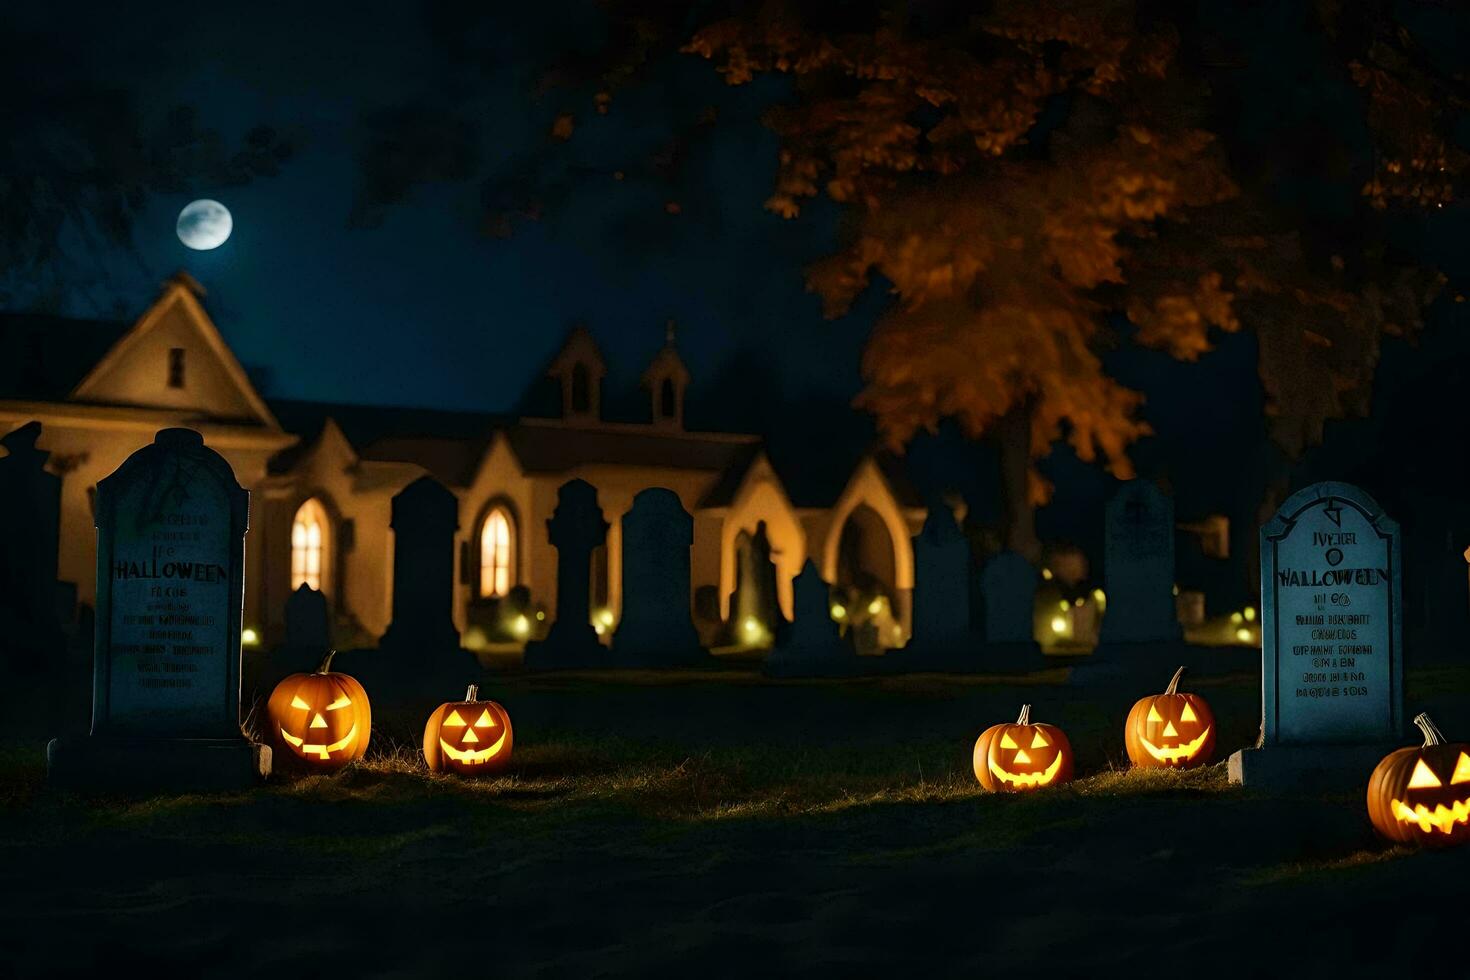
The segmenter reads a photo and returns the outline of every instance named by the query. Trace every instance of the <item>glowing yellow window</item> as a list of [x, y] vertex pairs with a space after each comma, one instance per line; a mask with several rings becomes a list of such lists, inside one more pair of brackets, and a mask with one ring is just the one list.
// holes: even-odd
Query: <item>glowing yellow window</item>
[[293, 590], [303, 584], [319, 591], [324, 591], [327, 577], [327, 562], [329, 531], [329, 521], [324, 507], [315, 497], [304, 502], [297, 511], [293, 522], [291, 536], [291, 586]]
[[514, 584], [514, 537], [509, 516], [503, 508], [496, 507], [486, 518], [480, 531], [480, 579], [479, 592], [482, 597], [497, 597], [506, 595]]

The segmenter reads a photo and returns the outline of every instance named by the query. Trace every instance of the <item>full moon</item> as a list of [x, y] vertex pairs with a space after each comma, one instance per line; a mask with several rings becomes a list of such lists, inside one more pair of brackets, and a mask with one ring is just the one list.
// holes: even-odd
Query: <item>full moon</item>
[[232, 217], [228, 209], [219, 202], [208, 199], [200, 199], [190, 203], [182, 209], [177, 219], [176, 230], [180, 241], [189, 248], [197, 250], [209, 250], [219, 247], [229, 238], [233, 226]]

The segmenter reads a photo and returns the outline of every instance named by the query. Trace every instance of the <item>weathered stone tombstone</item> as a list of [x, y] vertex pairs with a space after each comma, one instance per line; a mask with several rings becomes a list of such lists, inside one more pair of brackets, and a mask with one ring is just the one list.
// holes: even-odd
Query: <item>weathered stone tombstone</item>
[[832, 620], [830, 587], [820, 574], [812, 560], [807, 560], [801, 573], [793, 580], [793, 619], [782, 630], [765, 663], [765, 671], [780, 676], [810, 676], [855, 674], [860, 666], [860, 659], [852, 645], [842, 637], [837, 623]]
[[692, 620], [690, 604], [690, 551], [693, 541], [693, 520], [672, 490], [651, 487], [636, 495], [631, 510], [622, 518], [622, 545], [623, 591], [622, 614], [611, 648], [621, 657], [642, 663], [669, 664], [698, 662], [706, 658]]
[[11, 672], [30, 673], [41, 667], [55, 667], [64, 650], [64, 637], [58, 610], [57, 562], [61, 479], [44, 469], [50, 454], [35, 447], [42, 430], [38, 422], [29, 422], [0, 438], [7, 455], [0, 456], [0, 666]]
[[969, 542], [954, 519], [952, 510], [945, 504], [930, 506], [923, 528], [913, 539], [915, 577], [912, 637], [904, 652], [940, 661], [957, 663], [975, 659], [975, 646], [970, 617], [970, 575], [971, 559]]
[[135, 453], [97, 486], [98, 570], [92, 735], [52, 740], [47, 750], [49, 776], [54, 782], [79, 788], [240, 788], [270, 773], [270, 748], [247, 741], [240, 728], [241, 619], [243, 610], [244, 537], [248, 520], [248, 492], [239, 486], [228, 464], [191, 429], [163, 429], [153, 443]]
[[992, 556], [981, 570], [981, 593], [983, 598], [986, 648], [983, 666], [1010, 669], [1031, 669], [1042, 665], [1040, 646], [1035, 639], [1035, 599], [1039, 575], [1034, 566], [1020, 553], [1003, 551]]
[[1108, 604], [1101, 628], [1101, 642], [1106, 643], [1149, 643], [1179, 640], [1181, 633], [1174, 602], [1174, 510], [1172, 500], [1150, 481], [1134, 480], [1125, 483], [1107, 504], [1105, 531], [1105, 590]]
[[1231, 781], [1249, 785], [1288, 788], [1306, 785], [1364, 786], [1377, 761], [1403, 737], [1402, 580], [1399, 527], [1366, 492], [1348, 484], [1324, 482], [1311, 485], [1288, 498], [1261, 531], [1262, 723], [1260, 745], [1231, 755], [1228, 768]]
[[328, 606], [325, 595], [303, 582], [287, 599], [284, 612], [286, 645], [293, 648], [314, 651], [317, 664], [332, 645], [330, 631], [330, 620]]
[[590, 620], [591, 560], [594, 550], [604, 544], [609, 526], [598, 503], [596, 488], [578, 478], [559, 487], [557, 508], [547, 523], [550, 542], [557, 550], [557, 590], [555, 618], [545, 640], [526, 644], [525, 666], [541, 669], [606, 664], [609, 658]]
[[981, 587], [985, 605], [985, 638], [987, 643], [1034, 643], [1034, 611], [1038, 572], [1020, 553], [1004, 551], [990, 557], [981, 570]]
[[459, 637], [452, 618], [454, 579], [454, 535], [458, 525], [458, 502], [453, 493], [427, 475], [408, 485], [392, 499], [391, 527], [394, 535], [392, 606], [392, 619], [379, 645], [383, 648], [415, 654], [438, 654], [459, 649]]

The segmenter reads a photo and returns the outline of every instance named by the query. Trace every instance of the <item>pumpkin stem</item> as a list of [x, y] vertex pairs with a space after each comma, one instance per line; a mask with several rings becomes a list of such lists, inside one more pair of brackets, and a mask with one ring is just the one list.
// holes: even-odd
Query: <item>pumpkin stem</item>
[[469, 684], [465, 698], [465, 702], [473, 702], [477, 701], [478, 685], [474, 684]]
[[1177, 693], [1178, 685], [1183, 674], [1186, 670], [1187, 666], [1181, 665], [1171, 679], [1164, 692], [1165, 695], [1173, 695]]
[[1426, 713], [1421, 713], [1413, 719], [1413, 723], [1423, 731], [1425, 738], [1424, 744], [1426, 747], [1444, 744], [1444, 737], [1437, 727]]
[[1031, 704], [1023, 704], [1016, 724], [1021, 725], [1026, 725], [1030, 724], [1029, 720], [1031, 708]]
[[331, 663], [337, 651], [333, 650], [328, 650], [321, 662], [315, 673], [320, 674], [328, 673], [330, 671]]

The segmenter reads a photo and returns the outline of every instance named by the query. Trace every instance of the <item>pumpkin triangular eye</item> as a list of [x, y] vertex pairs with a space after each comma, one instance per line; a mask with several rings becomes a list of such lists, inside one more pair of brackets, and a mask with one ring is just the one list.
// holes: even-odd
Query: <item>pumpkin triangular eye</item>
[[1180, 722], [1195, 722], [1198, 720], [1196, 714], [1193, 710], [1192, 705], [1186, 702], [1180, 716]]
[[1042, 731], [1037, 730], [1034, 735], [1031, 745], [1033, 749], [1047, 746], [1051, 744]]
[[298, 695], [297, 695], [292, 698], [291, 706], [292, 708], [301, 709], [309, 709], [309, 704]]
[[1150, 705], [1149, 713], [1147, 719], [1148, 722], [1162, 722], [1163, 718], [1157, 710], [1156, 706]]
[[1421, 757], [1417, 762], [1408, 784], [1408, 788], [1436, 788], [1442, 786], [1442, 782], [1430, 769]]
[[1470, 755], [1462, 751], [1460, 754], [1454, 771], [1451, 780], [1452, 785], [1466, 782], [1470, 782]]
[[326, 710], [337, 710], [352, 704], [351, 700], [347, 695], [343, 694], [328, 705]]
[[1002, 734], [1001, 745], [1002, 747], [1008, 749], [1015, 749], [1019, 748], [1017, 743], [1008, 732]]
[[442, 722], [442, 727], [464, 727], [466, 723], [457, 710], [452, 710], [450, 716]]
[[483, 710], [481, 715], [474, 724], [475, 727], [483, 728], [496, 726], [496, 722], [489, 712], [488, 708]]

